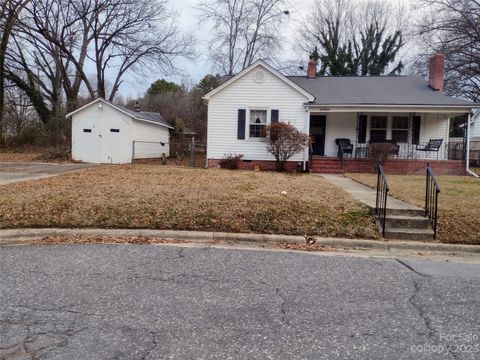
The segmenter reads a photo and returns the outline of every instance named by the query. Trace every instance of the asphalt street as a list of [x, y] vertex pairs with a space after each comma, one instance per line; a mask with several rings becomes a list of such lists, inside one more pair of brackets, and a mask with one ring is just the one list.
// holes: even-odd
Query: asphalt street
[[413, 259], [371, 258], [291, 252], [149, 245], [56, 245], [52, 246], [5, 246], [0, 248], [0, 359], [253, 359], [480, 359], [480, 265]]

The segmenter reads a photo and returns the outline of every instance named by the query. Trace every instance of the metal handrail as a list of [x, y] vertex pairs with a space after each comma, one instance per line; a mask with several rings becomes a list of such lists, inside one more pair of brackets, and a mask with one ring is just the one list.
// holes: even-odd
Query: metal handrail
[[376, 197], [376, 201], [375, 214], [379, 220], [382, 230], [382, 237], [385, 237], [386, 212], [387, 208], [387, 203], [389, 188], [388, 182], [385, 175], [382, 165], [378, 164], [376, 168], [377, 168], [377, 176]]
[[434, 232], [434, 239], [436, 239], [437, 230], [438, 212], [438, 195], [441, 191], [438, 183], [429, 164], [427, 162], [426, 175], [426, 185], [425, 208], [425, 216], [429, 218], [429, 220]]

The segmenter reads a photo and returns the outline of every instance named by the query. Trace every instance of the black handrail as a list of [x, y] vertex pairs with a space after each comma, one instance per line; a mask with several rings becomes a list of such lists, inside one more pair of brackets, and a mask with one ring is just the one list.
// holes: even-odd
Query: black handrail
[[427, 162], [426, 175], [426, 185], [425, 208], [425, 216], [429, 218], [429, 220], [434, 232], [434, 239], [436, 239], [437, 230], [438, 208], [438, 195], [440, 192], [440, 188], [429, 164]]
[[387, 208], [387, 203], [389, 188], [388, 182], [385, 175], [382, 165], [378, 164], [377, 167], [377, 178], [376, 197], [376, 201], [375, 214], [379, 220], [382, 228], [382, 237], [385, 237], [386, 212]]

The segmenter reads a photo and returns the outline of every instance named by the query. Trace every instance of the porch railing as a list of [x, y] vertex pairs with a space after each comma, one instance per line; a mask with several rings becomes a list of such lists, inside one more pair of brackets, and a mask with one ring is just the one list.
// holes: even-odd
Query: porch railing
[[437, 230], [438, 208], [438, 198], [440, 191], [440, 189], [432, 170], [428, 163], [427, 165], [426, 172], [426, 185], [425, 208], [425, 216], [428, 217], [434, 232], [434, 239], [436, 239]]
[[[452, 145], [445, 143], [441, 145], [437, 151], [422, 151], [417, 149], [424, 148], [429, 142], [422, 142], [418, 144], [398, 143], [398, 151], [392, 152], [388, 155], [390, 159], [421, 160], [447, 160], [452, 158]], [[368, 143], [356, 143], [354, 146], [353, 154], [344, 154], [344, 158], [349, 156], [357, 158], [369, 158], [369, 153], [370, 147]]]
[[376, 170], [377, 168], [377, 177], [376, 196], [376, 200], [375, 215], [380, 222], [381, 227], [382, 231], [382, 237], [385, 237], [385, 229], [386, 219], [387, 203], [389, 187], [382, 165], [377, 165]]

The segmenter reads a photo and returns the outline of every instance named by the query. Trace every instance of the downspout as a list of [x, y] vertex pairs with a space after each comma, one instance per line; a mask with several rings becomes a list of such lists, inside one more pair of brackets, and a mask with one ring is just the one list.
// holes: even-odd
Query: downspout
[[466, 162], [466, 172], [470, 175], [479, 178], [479, 175], [475, 173], [469, 169], [470, 153], [470, 128], [471, 112], [469, 112], [467, 116], [467, 125], [466, 132], [467, 130], [466, 152], [465, 156]]

